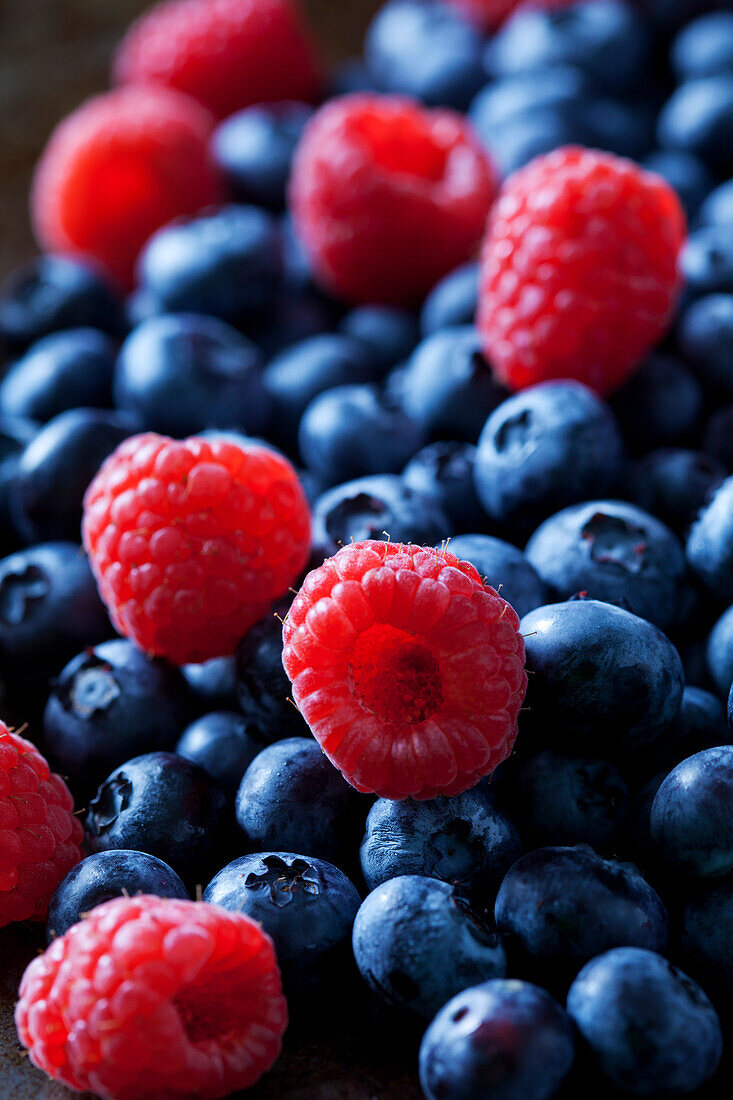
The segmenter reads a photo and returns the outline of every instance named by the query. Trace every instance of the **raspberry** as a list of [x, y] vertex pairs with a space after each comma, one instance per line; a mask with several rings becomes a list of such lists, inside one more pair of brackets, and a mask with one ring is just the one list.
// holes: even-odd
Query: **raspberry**
[[292, 0], [173, 0], [158, 5], [134, 23], [118, 49], [114, 63], [114, 80], [123, 84], [160, 84], [193, 96], [221, 118], [254, 103], [287, 100], [312, 101], [317, 98], [321, 83], [318, 62], [301, 20], [300, 12]]
[[151, 433], [127, 439], [106, 461], [86, 492], [82, 536], [102, 595], [115, 626], [148, 653], [182, 664], [232, 654], [239, 640], [286, 590], [307, 563], [310, 541], [310, 517], [303, 490], [290, 463], [265, 445], [235, 443], [225, 439], [191, 438], [181, 442]]
[[192, 99], [162, 88], [126, 88], [92, 98], [61, 122], [53, 133], [37, 167], [31, 195], [31, 209], [36, 237], [44, 249], [96, 258], [126, 286], [132, 283], [134, 264], [141, 247], [154, 231], [178, 216], [189, 215], [219, 199], [219, 184], [207, 147], [214, 123], [213, 117]]
[[685, 236], [685, 219], [676, 193], [659, 177], [613, 155], [568, 146], [536, 159], [508, 179], [493, 209], [483, 253], [478, 318], [485, 352], [500, 379], [516, 390], [550, 378], [574, 378], [605, 394], [619, 386], [663, 335], [672, 316], [680, 284], [676, 260]]
[[293, 685], [294, 698], [325, 753], [356, 789], [395, 799], [459, 794], [492, 771], [510, 752], [516, 736], [518, 714], [525, 694], [524, 647], [515, 610], [491, 588], [483, 585], [475, 568], [446, 552], [417, 546], [368, 541], [347, 546], [307, 576], [285, 622], [283, 663]]
[[213, 1100], [252, 1085], [276, 1060], [287, 1023], [287, 1009], [272, 941], [252, 919], [205, 903], [141, 896], [114, 899], [92, 910], [29, 965], [22, 979], [16, 1013], [17, 1032], [36, 1066], [72, 1088], [115, 1100], [171, 1100], [188, 1097]]
[[291, 179], [290, 196], [296, 227], [321, 280], [337, 295], [356, 301], [403, 304], [417, 302], [444, 274], [471, 257], [480, 240], [496, 187], [493, 171], [484, 152], [465, 119], [450, 110], [427, 111], [406, 98], [359, 94], [335, 99], [322, 108], [307, 125], [296, 154]]
[[494, 30], [518, 9], [523, 6], [530, 6], [548, 8], [557, 8], [573, 4], [576, 0], [447, 0], [458, 8], [473, 21], [483, 28]]
[[81, 859], [82, 825], [73, 813], [73, 798], [61, 777], [51, 773], [48, 763], [32, 743], [12, 732], [0, 721], [0, 928], [14, 921], [45, 919], [50, 899], [61, 880]]

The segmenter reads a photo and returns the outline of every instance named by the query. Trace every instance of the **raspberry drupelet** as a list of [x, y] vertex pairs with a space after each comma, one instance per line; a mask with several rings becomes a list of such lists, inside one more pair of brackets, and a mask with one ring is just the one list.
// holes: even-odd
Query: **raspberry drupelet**
[[36, 239], [47, 250], [96, 259], [126, 287], [131, 286], [135, 261], [143, 244], [158, 229], [178, 216], [191, 215], [221, 198], [220, 184], [207, 146], [215, 123], [212, 115], [195, 100], [165, 88], [131, 87], [96, 96], [65, 118], [54, 131], [37, 166], [31, 196], [31, 211]]
[[82, 825], [73, 812], [73, 799], [61, 776], [51, 773], [48, 763], [32, 743], [12, 732], [0, 721], [0, 928], [14, 921], [45, 919], [50, 899], [62, 879], [81, 859]]
[[475, 568], [443, 550], [368, 540], [344, 548], [307, 576], [284, 624], [283, 664], [292, 682], [295, 701], [327, 756], [356, 789], [394, 799], [455, 795], [476, 784], [510, 754], [516, 736], [518, 715], [525, 694], [524, 647], [515, 610], [491, 588], [483, 585]]
[[22, 980], [16, 1014], [17, 1032], [36, 1066], [73, 1089], [92, 1092], [108, 1100], [215, 1100], [252, 1085], [276, 1060], [287, 1023], [287, 1009], [272, 941], [252, 919], [206, 903], [141, 896], [113, 900], [93, 909], [29, 965]]
[[87, 491], [84, 504], [83, 539], [102, 597], [117, 628], [150, 655], [164, 656], [179, 665], [231, 654], [240, 640], [299, 575], [307, 561], [310, 545], [310, 515], [303, 490], [290, 462], [266, 445], [237, 443], [225, 438], [191, 438], [180, 442], [150, 433], [128, 439], [107, 459]]
[[322, 282], [336, 295], [352, 301], [395, 305], [417, 303], [445, 273], [471, 258], [480, 241], [497, 183], [487, 156], [464, 117], [445, 109], [428, 111], [407, 98], [358, 93], [330, 101], [309, 122], [296, 152], [290, 187], [290, 200], [296, 228]]
[[685, 237], [685, 218], [677, 195], [665, 181], [630, 161], [607, 153], [567, 146], [535, 159], [507, 180], [493, 208], [482, 257], [477, 321], [486, 354], [500, 379], [515, 390], [552, 378], [574, 378], [605, 394], [618, 387], [662, 337], [673, 315], [680, 287], [677, 258]]

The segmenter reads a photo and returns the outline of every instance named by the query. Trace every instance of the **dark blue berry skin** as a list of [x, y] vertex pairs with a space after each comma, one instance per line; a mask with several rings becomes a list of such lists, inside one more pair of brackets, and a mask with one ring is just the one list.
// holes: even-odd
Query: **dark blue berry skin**
[[691, 233], [680, 252], [679, 265], [685, 284], [687, 297], [733, 292], [733, 226], [725, 226], [702, 227]]
[[595, 600], [578, 600], [541, 607], [524, 616], [519, 627], [525, 641], [530, 682], [527, 703], [553, 737], [562, 735], [599, 753], [614, 755], [621, 747], [648, 744], [663, 734], [680, 709], [684, 683], [683, 665], [673, 645], [657, 627], [619, 607]]
[[692, 303], [684, 312], [679, 323], [678, 338], [680, 349], [706, 385], [719, 391], [728, 398], [733, 397], [733, 294], [710, 294]]
[[420, 316], [420, 329], [424, 338], [444, 329], [473, 324], [478, 304], [479, 282], [479, 271], [477, 263], [468, 263], [453, 270], [436, 284], [425, 299]]
[[328, 862], [302, 855], [282, 852], [261, 852], [239, 858], [225, 867], [210, 881], [203, 894], [202, 900], [248, 916], [261, 924], [265, 932], [273, 939], [286, 991], [290, 994], [309, 995], [335, 977], [343, 981], [345, 963], [348, 959], [352, 925], [360, 904], [359, 893], [345, 874]]
[[726, 468], [714, 458], [704, 452], [674, 448], [664, 448], [651, 452], [631, 465], [627, 473], [627, 489], [629, 497], [643, 510], [654, 515], [679, 535], [684, 535], [726, 475]]
[[646, 874], [658, 876], [659, 866], [651, 835], [651, 809], [657, 792], [667, 773], [667, 768], [654, 774], [638, 787], [634, 794], [628, 822], [627, 834], [624, 838], [625, 849], [636, 864], [640, 866]]
[[730, 692], [728, 698], [727, 712], [728, 726], [733, 730], [733, 683], [732, 683]]
[[685, 961], [695, 976], [699, 976], [712, 993], [720, 993], [729, 1003], [733, 996], [733, 954], [730, 949], [731, 939], [733, 935], [733, 879], [726, 878], [719, 881], [701, 883], [687, 892], [680, 916], [679, 938]]
[[669, 773], [658, 790], [651, 810], [651, 832], [658, 858], [670, 869], [697, 877], [710, 878], [725, 876], [733, 870], [733, 817], [730, 812], [733, 796], [733, 745], [724, 745], [706, 749], [684, 760]]
[[526, 957], [551, 972], [572, 973], [594, 956], [611, 948], [629, 945], [663, 951], [668, 940], [668, 917], [661, 899], [633, 865], [604, 859], [586, 845], [573, 847], [549, 847], [537, 849], [520, 858], [507, 873], [499, 889], [495, 906], [495, 918], [499, 929], [512, 935]]
[[410, 311], [384, 306], [361, 306], [353, 309], [344, 316], [337, 329], [340, 333], [363, 344], [378, 370], [383, 374], [409, 356], [418, 342], [420, 334], [417, 316]]
[[733, 74], [725, 74], [688, 81], [682, 84], [663, 107], [658, 120], [657, 135], [660, 146], [687, 152], [696, 156], [711, 170], [726, 177], [733, 164]]
[[706, 650], [706, 665], [714, 688], [722, 699], [726, 699], [733, 680], [733, 605], [722, 614], [713, 627], [708, 638]]
[[73, 868], [60, 883], [50, 902], [46, 930], [48, 942], [63, 934], [95, 907], [114, 898], [142, 894], [186, 900], [190, 897], [183, 882], [173, 869], [156, 857], [140, 851], [115, 850], [101, 852], [88, 856]]
[[330, 85], [331, 94], [335, 96], [345, 95], [354, 93], [374, 90], [373, 83], [366, 70], [364, 63], [360, 57], [351, 57], [336, 65], [331, 74]]
[[206, 881], [221, 854], [223, 835], [228, 819], [226, 797], [201, 767], [171, 752], [150, 752], [131, 759], [111, 773], [101, 785], [91, 802], [85, 819], [86, 847], [89, 852], [129, 849], [147, 852], [169, 864], [189, 886]]
[[687, 578], [684, 551], [677, 537], [653, 516], [630, 504], [608, 500], [592, 500], [584, 504], [573, 505], [552, 516], [539, 527], [526, 546], [525, 555], [549, 587], [556, 599], [567, 599], [581, 591], [593, 600], [622, 601], [630, 611], [664, 629], [683, 619], [686, 611]]
[[393, 542], [410, 542], [422, 545], [435, 545], [452, 534], [452, 523], [434, 499], [410, 488], [397, 475], [381, 475], [357, 479], [331, 489], [318, 498], [313, 507], [313, 553], [325, 557], [335, 554], [340, 545], [371, 539], [389, 539]]
[[195, 721], [185, 729], [175, 748], [175, 753], [202, 767], [233, 802], [245, 771], [261, 750], [262, 745], [253, 734], [252, 728], [244, 717], [236, 712], [219, 711], [208, 713]]
[[376, 380], [379, 373], [369, 352], [360, 341], [338, 334], [324, 334], [311, 337], [287, 348], [270, 361], [264, 372], [263, 382], [271, 403], [271, 434], [273, 439], [292, 453], [296, 445], [298, 425], [306, 408], [316, 396], [335, 386], [366, 383]]
[[733, 602], [733, 477], [728, 477], [717, 489], [691, 529], [686, 548], [687, 558], [693, 570], [717, 601]]
[[63, 331], [44, 337], [29, 348], [23, 357], [13, 364], [0, 383], [0, 415], [46, 421], [66, 410], [80, 406], [106, 409], [112, 402], [112, 380], [117, 347], [110, 336], [98, 330], [80, 328]]
[[728, 180], [711, 190], [701, 205], [698, 214], [698, 224], [708, 226], [733, 224], [733, 180]]
[[449, 884], [432, 878], [408, 875], [391, 879], [377, 887], [362, 903], [354, 922], [352, 944], [357, 967], [372, 992], [389, 1005], [430, 1020], [448, 1000], [475, 982], [505, 977], [506, 971], [506, 954], [500, 937], [492, 933]]
[[723, 702], [710, 692], [695, 686], [685, 686], [680, 710], [661, 738], [651, 746], [645, 760], [649, 770], [658, 771], [664, 768], [668, 770], [688, 757], [710, 747], [727, 744], [730, 740]]
[[484, 581], [499, 591], [502, 597], [510, 603], [520, 617], [546, 603], [548, 594], [545, 584], [521, 551], [508, 542], [484, 534], [465, 534], [453, 538], [449, 544], [449, 551], [461, 560], [465, 560], [474, 565]]
[[519, 767], [514, 783], [519, 824], [526, 846], [589, 844], [599, 850], [611, 850], [623, 827], [629, 810], [630, 794], [627, 784], [618, 769], [609, 761], [564, 755], [547, 749], [532, 757]]
[[116, 767], [140, 753], [156, 750], [172, 750], [190, 717], [192, 702], [187, 686], [178, 669], [159, 660], [150, 660], [129, 640], [115, 639], [82, 651], [62, 670], [53, 684], [44, 715], [44, 745], [62, 771], [77, 780], [96, 785]]
[[147, 243], [138, 261], [138, 277], [141, 287], [153, 296], [164, 312], [206, 314], [232, 323], [248, 317], [255, 317], [273, 303], [281, 274], [280, 242], [277, 221], [263, 210], [250, 206], [227, 206], [215, 212], [186, 222], [176, 222], [159, 230]]
[[677, 77], [680, 82], [687, 80], [724, 73], [733, 73], [733, 12], [727, 11], [708, 13], [693, 21], [678, 34], [672, 44], [670, 58]]
[[314, 112], [305, 104], [287, 101], [250, 106], [224, 119], [213, 135], [211, 148], [214, 159], [237, 202], [250, 203], [276, 211], [282, 210], [285, 205], [287, 184], [294, 152], [306, 124]]
[[484, 785], [452, 798], [440, 797], [422, 802], [409, 799], [398, 802], [378, 798], [369, 812], [360, 853], [362, 872], [369, 890], [398, 875], [422, 875], [448, 882], [477, 897], [489, 893], [521, 852], [521, 841], [516, 827], [497, 806]]
[[461, 532], [479, 530], [487, 525], [486, 517], [475, 490], [474, 477], [475, 447], [468, 443], [443, 441], [429, 444], [415, 454], [402, 472], [403, 481], [409, 488], [432, 497], [447, 514], [452, 522], [454, 530]]
[[582, 143], [581, 127], [576, 116], [556, 109], [545, 108], [510, 119], [494, 128], [489, 149], [492, 160], [498, 167], [503, 177], [510, 175], [537, 157], [565, 145]]
[[114, 293], [96, 269], [86, 262], [68, 257], [50, 254], [36, 257], [12, 273], [0, 287], [0, 344], [4, 343], [11, 351], [20, 351], [46, 335], [64, 329], [90, 327], [117, 334], [124, 330], [123, 310]]
[[570, 7], [526, 9], [519, 12], [506, 22], [487, 47], [485, 61], [489, 72], [496, 76], [511, 76], [558, 66], [577, 66], [591, 78], [595, 84], [615, 93], [627, 91], [637, 87], [641, 74], [646, 72], [650, 44], [646, 26], [634, 7], [618, 0], [582, 0]]
[[115, 372], [114, 393], [117, 407], [134, 417], [141, 428], [181, 437], [209, 428], [235, 427], [253, 434], [261, 433], [267, 419], [269, 404], [262, 383], [260, 353], [253, 343], [222, 321], [215, 318], [192, 314], [168, 315], [151, 318], [132, 332], [121, 349]]
[[645, 1096], [658, 1096], [694, 1092], [714, 1074], [722, 1054], [722, 1037], [719, 1019], [712, 1005], [701, 988], [659, 954], [631, 945], [606, 952], [588, 963], [573, 982], [568, 995], [567, 1010], [590, 1050], [593, 1061], [602, 1074], [626, 1093]]
[[365, 43], [365, 60], [368, 74], [380, 92], [408, 95], [430, 106], [446, 106], [462, 110], [467, 108], [473, 97], [486, 79], [482, 61], [482, 40], [478, 31], [449, 7], [433, 0], [389, 0], [376, 15], [367, 32]]
[[656, 173], [666, 180], [678, 194], [687, 215], [689, 221], [697, 217], [701, 206], [714, 187], [716, 179], [700, 159], [691, 154], [674, 150], [656, 150], [645, 159], [643, 167]]
[[98, 596], [96, 585], [87, 561], [77, 544], [62, 542], [35, 545], [0, 560], [0, 656], [4, 675], [24, 683], [42, 681], [59, 672], [67, 661], [81, 649], [113, 634], [106, 610]]
[[311, 338], [330, 332], [336, 321], [335, 311], [323, 296], [311, 291], [294, 293], [282, 293], [271, 310], [263, 314], [260, 321], [247, 324], [247, 334], [260, 348], [265, 358], [269, 360], [291, 347]]
[[649, 357], [630, 379], [611, 399], [611, 407], [617, 419], [629, 450], [635, 454], [644, 453], [658, 447], [684, 444], [692, 439], [701, 421], [704, 405], [704, 396], [701, 384], [691, 369], [679, 359], [667, 354], [656, 354]]
[[482, 353], [478, 334], [472, 326], [462, 326], [440, 331], [422, 341], [409, 360], [401, 384], [402, 399], [405, 410], [411, 418], [421, 425], [427, 436], [434, 440], [450, 439], [476, 443], [487, 416], [505, 399], [507, 391], [497, 383], [487, 362]]
[[286, 738], [305, 737], [308, 731], [303, 718], [290, 700], [292, 688], [282, 665], [282, 619], [287, 614], [288, 604], [280, 603], [248, 632], [240, 644], [236, 657], [236, 688], [238, 704], [248, 722], [254, 726], [261, 742], [268, 743]]
[[207, 712], [214, 710], [230, 710], [236, 706], [237, 681], [236, 662], [234, 657], [223, 657], [212, 659], [202, 663], [182, 666], [181, 672], [201, 710]]
[[420, 1080], [427, 1100], [471, 1100], [491, 1096], [492, 1100], [553, 1100], [573, 1065], [575, 1044], [572, 1024], [564, 1011], [545, 990], [526, 982], [496, 979], [461, 992], [445, 1005], [425, 1033], [420, 1050]]
[[255, 851], [288, 850], [296, 846], [304, 854], [340, 864], [355, 848], [361, 824], [363, 800], [330, 763], [315, 740], [304, 736], [278, 741], [262, 750], [247, 767], [236, 795], [236, 820], [245, 835], [249, 848]]
[[5, 555], [23, 545], [24, 541], [16, 530], [13, 519], [12, 500], [20, 459], [25, 448], [38, 432], [39, 426], [36, 422], [0, 416], [0, 555]]
[[702, 446], [704, 451], [722, 464], [729, 473], [733, 473], [733, 403], [713, 412], [708, 421], [703, 434]]
[[59, 414], [46, 424], [28, 445], [22, 454], [11, 489], [11, 509], [14, 525], [23, 539], [30, 543], [52, 540], [80, 541], [83, 496], [102, 463], [124, 440], [134, 433], [134, 425], [123, 415], [102, 410], [77, 408]]
[[572, 381], [553, 381], [534, 386], [505, 400], [488, 418], [479, 439], [475, 470], [476, 488], [487, 514], [496, 522], [525, 533], [532, 531], [540, 521], [559, 509], [598, 492], [599, 485], [609, 493], [620, 476], [623, 453], [623, 444], [615, 419], [604, 402], [587, 387]]
[[468, 112], [470, 121], [489, 148], [498, 128], [509, 122], [516, 123], [541, 112], [567, 107], [574, 108], [582, 101], [587, 101], [596, 91], [592, 82], [581, 69], [573, 66], [553, 66], [517, 76], [509, 76], [489, 83], [477, 94]]
[[349, 385], [335, 387], [315, 397], [303, 414], [298, 431], [299, 452], [307, 467], [326, 485], [335, 485], [361, 476], [399, 472], [424, 442], [423, 427], [371, 385]]

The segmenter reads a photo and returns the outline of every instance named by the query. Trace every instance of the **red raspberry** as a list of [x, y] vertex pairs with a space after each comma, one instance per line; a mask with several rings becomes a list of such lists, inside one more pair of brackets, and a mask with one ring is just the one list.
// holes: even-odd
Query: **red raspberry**
[[252, 919], [205, 903], [139, 896], [112, 900], [96, 908], [29, 965], [22, 979], [16, 1013], [17, 1031], [35, 1066], [72, 1088], [115, 1100], [171, 1100], [184, 1097], [211, 1100], [251, 1086], [276, 1060], [287, 1023], [287, 1009], [272, 941]]
[[0, 928], [14, 921], [45, 919], [51, 896], [62, 879], [81, 859], [82, 826], [73, 813], [73, 798], [61, 777], [51, 773], [48, 763], [32, 743], [12, 732], [0, 721]]
[[513, 608], [481, 580], [474, 567], [441, 550], [368, 540], [344, 548], [307, 576], [285, 622], [283, 664], [293, 684], [294, 699], [325, 753], [356, 789], [395, 799], [455, 795], [474, 785], [509, 755], [516, 737], [518, 715], [526, 690], [523, 638], [518, 633], [519, 620]]
[[480, 240], [497, 184], [486, 154], [465, 119], [450, 110], [428, 111], [407, 99], [358, 93], [331, 101], [309, 122], [294, 159], [290, 196], [296, 228], [323, 282], [335, 293], [353, 301], [401, 304], [416, 302], [448, 271], [471, 257]]
[[158, 655], [180, 664], [231, 654], [242, 636], [263, 616], [275, 599], [284, 594], [307, 562], [310, 542], [310, 516], [304, 493], [290, 462], [266, 446], [194, 437], [181, 442], [151, 433], [127, 439], [105, 462], [86, 492], [82, 536], [104, 601], [119, 632], [132, 638], [148, 655]]
[[132, 281], [135, 260], [141, 248], [154, 231], [178, 216], [193, 214], [219, 198], [219, 184], [207, 148], [214, 121], [211, 115], [192, 99], [162, 88], [126, 88], [92, 98], [61, 122], [52, 135], [38, 165], [32, 189], [31, 208], [36, 238], [46, 250], [91, 256], [101, 262], [128, 287]]
[[514, 11], [523, 6], [530, 6], [546, 8], [557, 8], [573, 4], [577, 0], [448, 0], [459, 8], [474, 22], [486, 29], [493, 30], [500, 26]]
[[663, 335], [672, 316], [680, 286], [677, 257], [685, 236], [685, 218], [675, 192], [660, 178], [627, 160], [608, 154], [569, 146], [539, 157], [507, 180], [493, 209], [483, 253], [478, 318], [485, 351], [500, 379], [515, 390], [552, 378], [574, 378], [605, 394], [619, 386]]
[[161, 84], [194, 96], [220, 118], [257, 102], [284, 100], [315, 101], [321, 85], [319, 65], [295, 3], [290, 0], [170, 0], [152, 9], [134, 24], [118, 48], [114, 64], [114, 78], [118, 83]]

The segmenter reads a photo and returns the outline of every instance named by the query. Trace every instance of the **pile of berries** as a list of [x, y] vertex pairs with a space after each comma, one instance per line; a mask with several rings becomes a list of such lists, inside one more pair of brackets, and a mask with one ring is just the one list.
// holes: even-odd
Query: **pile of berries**
[[[729, 1098], [733, 1059], [733, 11], [702, 0], [387, 0], [368, 27], [363, 56], [327, 76], [296, 0], [167, 0], [133, 25], [114, 56], [111, 87], [62, 120], [41, 156], [30, 196], [40, 254], [0, 286], [0, 704], [0, 938], [17, 922], [45, 923], [48, 948], [27, 967], [16, 1008], [17, 1032], [34, 1065], [70, 1087], [111, 1100], [222, 1098], [253, 1085], [308, 1023], [327, 1042], [334, 1005], [356, 1013], [372, 1060], [366, 1095], [392, 1096], [393, 1046], [428, 1100], [568, 1100], [576, 1095]], [[321, 1095], [285, 1071], [279, 1096]]]

